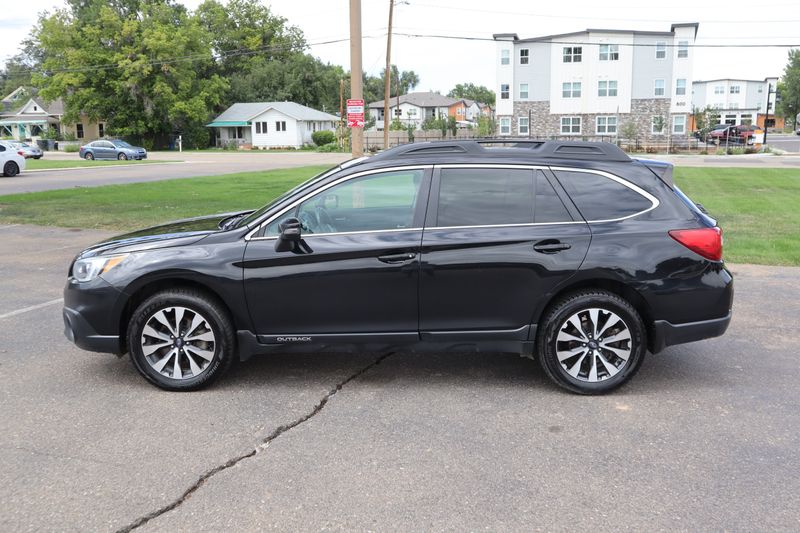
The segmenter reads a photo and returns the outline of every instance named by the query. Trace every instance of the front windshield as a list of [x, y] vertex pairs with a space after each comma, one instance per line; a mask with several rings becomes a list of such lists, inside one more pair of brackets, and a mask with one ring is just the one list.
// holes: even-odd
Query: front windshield
[[240, 221], [236, 227], [242, 227], [255, 221], [271, 208], [287, 197], [297, 192], [310, 186], [318, 181], [323, 179], [336, 172], [342, 168], [342, 165], [337, 165], [303, 182], [291, 189], [283, 193], [261, 208], [255, 211]]
[[132, 146], [128, 143], [124, 141], [118, 140], [112, 141], [112, 143], [118, 147], [125, 147], [127, 148]]

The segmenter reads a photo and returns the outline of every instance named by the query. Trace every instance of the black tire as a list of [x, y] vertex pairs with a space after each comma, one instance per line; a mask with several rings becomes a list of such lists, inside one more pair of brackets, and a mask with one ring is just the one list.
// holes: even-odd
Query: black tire
[[117, 159], [121, 161], [127, 160], [129, 158], [123, 153], [119, 153]]
[[[537, 350], [540, 363], [546, 374], [558, 385], [574, 393], [589, 395], [607, 393], [622, 385], [635, 375], [643, 361], [647, 345], [646, 330], [639, 314], [629, 302], [617, 295], [601, 290], [584, 290], [566, 296], [557, 301], [545, 312], [537, 338]], [[623, 352], [630, 351], [627, 360], [617, 357], [616, 353], [596, 344], [603, 338], [595, 339], [591, 332], [587, 332], [590, 321], [589, 309], [599, 309], [598, 328], [606, 328], [611, 335], [601, 331], [606, 337], [606, 342], [613, 337], [624, 337], [626, 329], [631, 340], [625, 341], [612, 341], [611, 345]], [[590, 339], [591, 345], [577, 341], [557, 341], [563, 327], [567, 337], [571, 336], [568, 331], [577, 331], [566, 322], [577, 315], [583, 329], [581, 334]], [[585, 350], [588, 354], [582, 357], [580, 353], [563, 359], [564, 365], [559, 361], [558, 350], [559, 346], [563, 353]], [[614, 314], [623, 322], [616, 325], [611, 321]], [[595, 363], [594, 377], [596, 381], [591, 381], [592, 375], [591, 363]], [[568, 368], [579, 375], [574, 376], [569, 373]], [[604, 368], [606, 362], [613, 366]], [[613, 334], [618, 331], [623, 334]]]
[[85, 159], [88, 160], [94, 160], [94, 156], [91, 152], [87, 152], [84, 156]]
[[37, 160], [41, 159], [43, 157], [41, 156], [35, 156], [34, 159]]
[[[225, 373], [236, 361], [236, 346], [234, 329], [224, 306], [216, 299], [200, 291], [192, 289], [173, 289], [154, 294], [139, 305], [133, 313], [129, 322], [127, 341], [132, 362], [137, 371], [147, 380], [162, 389], [172, 391], [187, 391], [200, 389], [209, 385]], [[198, 314], [207, 322], [214, 338], [213, 348], [209, 352], [213, 351], [213, 357], [198, 375], [180, 379], [167, 376], [157, 370], [144, 354], [143, 341], [144, 328], [161, 311], [168, 313], [175, 307], [181, 307]], [[179, 352], [183, 367], [189, 368], [188, 356]], [[201, 358], [194, 356], [197, 361], [203, 362]], [[175, 359], [171, 363], [174, 370]], [[173, 346], [166, 346], [167, 351]]]
[[16, 162], [12, 161], [7, 161], [3, 168], [3, 176], [8, 177], [15, 177], [19, 172], [19, 167]]

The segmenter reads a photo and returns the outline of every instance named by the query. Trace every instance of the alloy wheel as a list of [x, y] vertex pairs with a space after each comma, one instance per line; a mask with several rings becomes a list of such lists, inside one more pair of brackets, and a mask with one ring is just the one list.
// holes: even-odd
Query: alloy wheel
[[556, 340], [556, 352], [559, 363], [566, 373], [576, 380], [591, 383], [597, 383], [613, 377], [621, 371], [627, 364], [633, 350], [631, 332], [628, 326], [620, 316], [610, 310], [593, 307], [578, 311], [566, 319], [559, 328]]
[[206, 371], [214, 358], [216, 347], [216, 339], [208, 319], [196, 311], [186, 307], [174, 306], [156, 311], [146, 322], [140, 338], [142, 353], [147, 362], [155, 371], [168, 378], [179, 380], [194, 378]]

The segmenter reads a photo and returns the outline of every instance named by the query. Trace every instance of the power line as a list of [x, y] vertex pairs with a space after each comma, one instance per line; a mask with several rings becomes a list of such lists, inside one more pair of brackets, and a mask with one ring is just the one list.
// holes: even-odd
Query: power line
[[[695, 43], [682, 45], [678, 44], [634, 43], [610, 42], [568, 41], [563, 41], [545, 39], [539, 40], [526, 41], [533, 43], [539, 42], [541, 43], [575, 45], [613, 45], [633, 47], [653, 47], [660, 46], [670, 48], [743, 48], [791, 48], [800, 47], [800, 44], [781, 44], [777, 43], [765, 44], [699, 44]], [[428, 38], [456, 40], [496, 42], [495, 38], [485, 37], [478, 37], [460, 36], [437, 34], [428, 34], [406, 33], [395, 32], [394, 35], [412, 38]], [[509, 41], [518, 44], [526, 44], [525, 40]]]

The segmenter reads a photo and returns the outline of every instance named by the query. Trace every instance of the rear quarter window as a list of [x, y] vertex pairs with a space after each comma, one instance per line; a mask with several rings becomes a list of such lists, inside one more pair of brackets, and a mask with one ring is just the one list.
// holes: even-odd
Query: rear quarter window
[[655, 203], [635, 190], [621, 183], [603, 175], [588, 172], [556, 170], [555, 172], [560, 182], [580, 212], [587, 221], [595, 221], [619, 219], [629, 217], [651, 209]]

